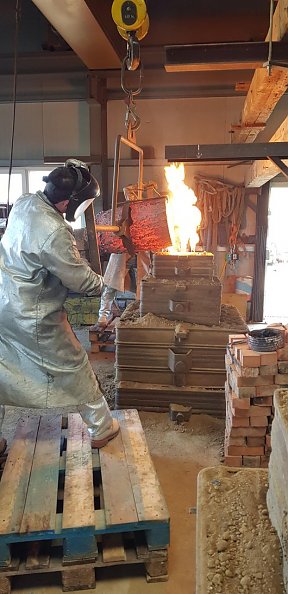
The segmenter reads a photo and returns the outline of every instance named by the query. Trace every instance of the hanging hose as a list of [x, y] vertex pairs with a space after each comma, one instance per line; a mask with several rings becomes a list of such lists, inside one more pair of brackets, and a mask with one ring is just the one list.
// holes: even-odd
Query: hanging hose
[[245, 190], [244, 186], [236, 186], [224, 183], [219, 180], [210, 180], [200, 176], [195, 176], [195, 192], [198, 200], [197, 205], [201, 211], [202, 215], [201, 225], [200, 229], [207, 230], [207, 242], [206, 249], [209, 250], [212, 244], [211, 229], [212, 225], [217, 225], [222, 221], [231, 217], [229, 239], [228, 243], [231, 250], [236, 248], [236, 244], [244, 210], [244, 206]]
[[16, 110], [17, 88], [17, 81], [18, 59], [18, 44], [19, 30], [20, 18], [21, 0], [16, 0], [15, 9], [15, 23], [14, 46], [14, 57], [13, 80], [13, 95], [12, 106], [13, 104], [12, 122], [11, 139], [10, 152], [9, 169], [8, 178], [7, 201], [6, 206], [7, 210], [6, 227], [7, 227], [9, 215], [10, 205], [10, 191], [12, 171], [13, 164], [14, 146], [15, 130]]

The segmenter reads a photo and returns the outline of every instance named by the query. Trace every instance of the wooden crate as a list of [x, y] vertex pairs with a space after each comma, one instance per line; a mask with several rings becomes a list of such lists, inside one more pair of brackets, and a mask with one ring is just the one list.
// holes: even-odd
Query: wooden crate
[[203, 324], [209, 326], [219, 325], [220, 321], [221, 305], [221, 294], [222, 288], [219, 280], [215, 276], [213, 279], [200, 277], [189, 280], [159, 279], [152, 277], [146, 277], [141, 281], [140, 304], [140, 310], [141, 316], [150, 313], [172, 320], [178, 320], [195, 324]]
[[218, 388], [187, 386], [180, 387], [165, 385], [149, 384], [138, 382], [121, 381], [116, 383], [116, 406], [118, 409], [125, 408], [136, 408], [139, 410], [144, 410], [162, 412], [169, 411], [170, 403], [174, 403], [191, 406], [194, 413], [208, 414], [220, 418], [225, 418], [225, 396], [224, 389]]
[[[225, 351], [229, 335], [232, 331], [236, 334], [248, 330], [235, 307], [222, 306], [221, 322], [219, 326], [210, 327], [202, 325], [195, 325], [170, 321], [154, 316], [148, 316], [148, 325], [144, 318], [132, 321], [118, 322], [116, 330], [116, 382], [141, 382], [145, 391], [145, 385], [152, 384], [158, 384], [169, 393], [169, 386], [183, 386], [215, 388], [220, 388], [223, 396], [226, 376], [225, 365]], [[155, 400], [155, 406], [159, 405]]]
[[184, 254], [172, 254], [165, 252], [153, 254], [153, 269], [152, 273], [155, 278], [164, 278], [168, 279], [172, 278], [189, 280], [189, 278], [198, 277], [205, 277], [212, 278], [214, 267], [214, 258], [213, 254], [208, 252], [200, 253], [200, 252]]
[[79, 414], [69, 414], [67, 430], [62, 428], [62, 415], [51, 415], [27, 417], [19, 421], [0, 482], [0, 594], [10, 594], [10, 577], [26, 574], [61, 572], [64, 591], [91, 588], [95, 587], [95, 568], [118, 564], [143, 563], [146, 569], [148, 582], [167, 579], [167, 549], [169, 542], [169, 515], [149, 453], [137, 411], [114, 411], [114, 415], [119, 421], [121, 430], [119, 435], [101, 450], [91, 450], [89, 433]]

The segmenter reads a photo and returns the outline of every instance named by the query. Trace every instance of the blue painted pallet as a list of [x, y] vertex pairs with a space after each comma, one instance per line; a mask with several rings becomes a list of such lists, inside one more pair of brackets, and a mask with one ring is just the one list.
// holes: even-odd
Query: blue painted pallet
[[[62, 427], [62, 417], [58, 415], [35, 416], [19, 421], [0, 483], [0, 568], [10, 568], [13, 544], [37, 541], [61, 541], [63, 549], [63, 564], [95, 560], [98, 554], [97, 539], [109, 534], [122, 534], [130, 532], [144, 534], [148, 548], [152, 551], [166, 549], [169, 543], [169, 515], [149, 453], [137, 411], [114, 411], [121, 428], [120, 434], [103, 449], [92, 452], [87, 429], [78, 413], [69, 415], [67, 433]], [[63, 436], [66, 446], [62, 452]]]

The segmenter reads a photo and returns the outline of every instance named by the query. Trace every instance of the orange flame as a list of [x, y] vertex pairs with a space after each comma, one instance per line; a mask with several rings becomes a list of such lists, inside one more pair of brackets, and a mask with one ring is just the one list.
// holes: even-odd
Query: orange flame
[[199, 236], [197, 230], [201, 222], [201, 212], [195, 205], [197, 199], [192, 189], [187, 186], [184, 181], [185, 177], [184, 163], [179, 164], [172, 164], [165, 167], [165, 174], [169, 190], [169, 194], [166, 206], [167, 217], [170, 235], [173, 244], [169, 251], [178, 252], [187, 252], [194, 251], [199, 240]]

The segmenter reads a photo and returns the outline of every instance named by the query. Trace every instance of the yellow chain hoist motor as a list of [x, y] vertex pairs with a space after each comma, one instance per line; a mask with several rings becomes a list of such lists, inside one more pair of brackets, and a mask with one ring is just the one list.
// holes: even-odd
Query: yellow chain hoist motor
[[136, 63], [140, 64], [137, 55], [139, 52], [139, 48], [137, 48], [137, 42], [143, 39], [147, 35], [149, 28], [149, 19], [146, 4], [144, 0], [114, 0], [112, 6], [112, 17], [117, 27], [117, 29], [121, 37], [127, 41], [130, 47], [130, 52], [133, 56], [131, 63], [131, 67], [128, 66], [128, 69], [133, 70], [137, 68]]
[[112, 7], [112, 17], [115, 23], [120, 29], [120, 31], [125, 31], [125, 33], [129, 31], [136, 32], [143, 27], [145, 20], [147, 21], [148, 17], [146, 4], [144, 0], [114, 0]]

